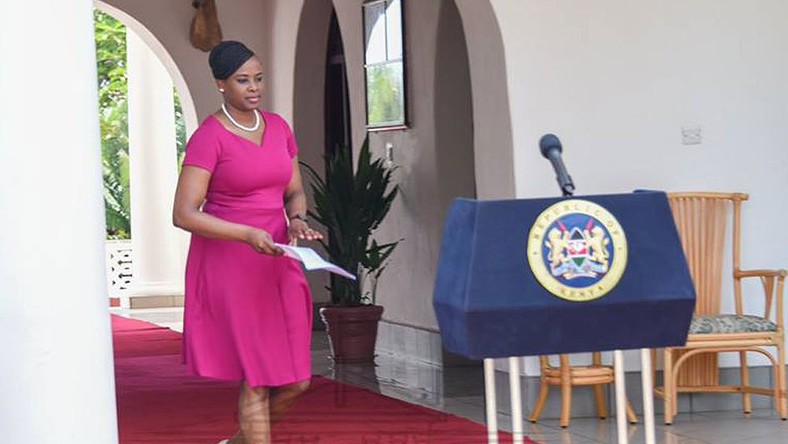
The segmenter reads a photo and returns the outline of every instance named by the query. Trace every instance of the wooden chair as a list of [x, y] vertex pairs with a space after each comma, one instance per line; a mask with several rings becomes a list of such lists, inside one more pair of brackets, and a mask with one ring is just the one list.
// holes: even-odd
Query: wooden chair
[[[785, 338], [783, 319], [783, 293], [786, 270], [741, 270], [740, 265], [741, 216], [742, 204], [749, 196], [741, 193], [673, 193], [668, 196], [697, 294], [696, 307], [685, 347], [663, 349], [663, 387], [655, 387], [655, 394], [664, 399], [664, 419], [666, 424], [671, 424], [677, 412], [677, 397], [679, 393], [711, 392], [716, 393], [743, 393], [743, 412], [751, 413], [751, 394], [774, 396], [776, 409], [782, 419], [788, 418], [788, 406], [786, 401]], [[722, 267], [724, 255], [726, 224], [732, 218], [732, 271], [735, 313], [721, 313], [721, 288], [723, 277]], [[747, 352], [756, 352], [764, 355], [772, 362], [774, 387], [769, 388], [750, 386]], [[739, 385], [720, 385], [717, 358], [719, 352], [739, 352], [741, 381]], [[764, 309], [758, 314], [751, 314], [746, 310], [742, 293], [743, 278], [759, 278], [764, 291]], [[764, 347], [776, 348], [776, 357]]]
[[[588, 366], [571, 366], [569, 362], [569, 355], [563, 354], [559, 356], [559, 367], [552, 366], [548, 356], [539, 356], [541, 372], [540, 389], [537, 401], [533, 411], [528, 420], [534, 423], [538, 421], [547, 399], [550, 386], [555, 385], [561, 387], [562, 400], [560, 422], [561, 427], [568, 427], [571, 410], [571, 394], [572, 386], [579, 385], [592, 385], [594, 389], [598, 416], [602, 419], [606, 418], [608, 414], [604, 397], [602, 386], [614, 382], [614, 375], [613, 366], [601, 364], [601, 353], [595, 351], [592, 355], [592, 364]], [[628, 400], [626, 409], [629, 422], [633, 424], [637, 423], [637, 418]]]

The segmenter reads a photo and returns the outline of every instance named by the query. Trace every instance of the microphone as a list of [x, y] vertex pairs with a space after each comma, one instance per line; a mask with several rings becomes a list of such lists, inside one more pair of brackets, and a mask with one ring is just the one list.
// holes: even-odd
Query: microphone
[[564, 196], [572, 196], [575, 189], [573, 182], [567, 171], [562, 159], [562, 146], [558, 137], [552, 134], [545, 134], [540, 140], [539, 144], [541, 155], [550, 161], [556, 174], [556, 178], [563, 195]]

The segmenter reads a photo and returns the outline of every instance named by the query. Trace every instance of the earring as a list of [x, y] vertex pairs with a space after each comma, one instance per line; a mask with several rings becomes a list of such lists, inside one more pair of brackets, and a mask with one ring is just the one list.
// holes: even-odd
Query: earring
[[226, 91], [222, 88], [219, 88], [219, 92], [223, 93]]

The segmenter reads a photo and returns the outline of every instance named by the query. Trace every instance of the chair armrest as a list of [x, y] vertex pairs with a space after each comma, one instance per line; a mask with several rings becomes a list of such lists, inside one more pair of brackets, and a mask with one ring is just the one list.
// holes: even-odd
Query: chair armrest
[[788, 274], [788, 270], [782, 269], [776, 269], [772, 270], [764, 269], [760, 269], [758, 270], [739, 270], [733, 273], [735, 278], [760, 277], [780, 277], [785, 278]]
[[[770, 318], [772, 302], [776, 299], [775, 310], [774, 314], [775, 318], [774, 320], [780, 330], [783, 328], [783, 298], [784, 284], [788, 271], [784, 269], [766, 270], [768, 269], [762, 269], [758, 270], [736, 270], [733, 274], [740, 292], [741, 279], [749, 277], [758, 277], [762, 279], [764, 293], [766, 297], [766, 307], [765, 318]], [[737, 301], [737, 313], [741, 314], [741, 301]]]

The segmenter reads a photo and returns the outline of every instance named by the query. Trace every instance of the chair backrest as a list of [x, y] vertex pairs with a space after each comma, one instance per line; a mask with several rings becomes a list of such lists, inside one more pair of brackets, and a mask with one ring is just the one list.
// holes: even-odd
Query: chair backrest
[[[739, 268], [740, 211], [742, 201], [747, 200], [747, 195], [739, 193], [681, 192], [683, 193], [670, 193], [668, 197], [696, 291], [696, 300], [695, 315], [715, 315], [720, 313], [722, 282], [723, 274], [722, 270], [725, 253], [725, 234], [729, 219], [733, 219], [732, 235], [733, 275]], [[683, 370], [677, 377], [678, 385], [699, 387], [719, 385], [718, 355], [714, 353], [692, 356], [684, 365]], [[741, 295], [738, 280], [734, 285], [736, 311], [741, 314]]]
[[[695, 287], [697, 297], [695, 313], [701, 315], [719, 315], [723, 272], [722, 271], [726, 245], [725, 236], [728, 221], [732, 218], [732, 246], [733, 274], [739, 270], [741, 220], [741, 203], [748, 199], [748, 195], [741, 193], [726, 193], [695, 192], [691, 193], [670, 193], [668, 197]], [[736, 311], [741, 314], [741, 294], [736, 287], [735, 296]]]

